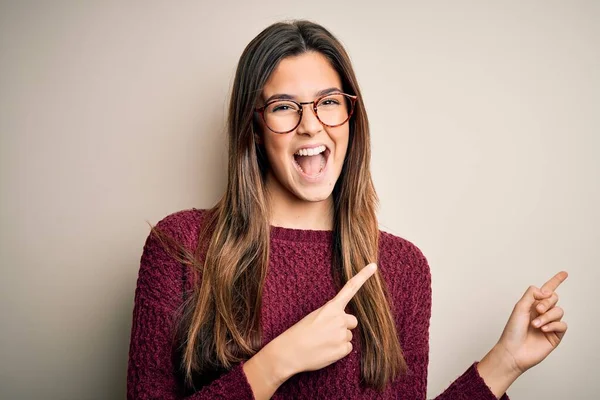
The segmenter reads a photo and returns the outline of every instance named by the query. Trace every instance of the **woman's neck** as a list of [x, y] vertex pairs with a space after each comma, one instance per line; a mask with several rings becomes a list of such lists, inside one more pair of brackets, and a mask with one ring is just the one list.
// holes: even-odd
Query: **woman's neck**
[[333, 215], [331, 207], [332, 203], [330, 199], [318, 202], [309, 202], [299, 201], [296, 203], [284, 203], [278, 202], [273, 199], [271, 203], [271, 212], [270, 225], [296, 229], [325, 230], [333, 230]]
[[270, 224], [274, 226], [297, 229], [324, 230], [333, 230], [333, 196], [321, 201], [308, 201], [300, 199], [279, 185], [271, 185], [267, 184], [271, 214], [270, 217]]

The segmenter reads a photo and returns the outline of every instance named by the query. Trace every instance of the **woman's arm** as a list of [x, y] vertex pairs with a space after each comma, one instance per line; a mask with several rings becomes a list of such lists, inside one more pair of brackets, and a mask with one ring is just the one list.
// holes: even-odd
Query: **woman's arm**
[[[135, 296], [127, 378], [127, 399], [161, 399], [166, 400], [187, 399], [191, 400], [210, 399], [253, 399], [253, 386], [260, 387], [269, 384], [268, 377], [256, 370], [257, 363], [252, 359], [245, 361], [251, 363], [246, 367], [243, 362], [237, 365], [214, 381], [189, 397], [183, 397], [175, 375], [172, 357], [172, 340], [176, 321], [174, 320], [177, 310], [183, 301], [182, 266], [165, 252], [158, 240], [151, 234], [146, 241], [141, 259], [140, 267]], [[182, 231], [187, 232], [185, 212], [179, 212], [166, 217], [157, 224], [158, 228], [177, 239], [182, 239]], [[246, 379], [245, 370], [250, 374], [251, 379]]]
[[494, 346], [479, 363], [476, 364], [477, 371], [495, 396], [499, 398], [504, 393], [521, 374], [514, 367], [508, 354], [505, 353], [500, 347]]
[[279, 340], [276, 338], [265, 346], [244, 364], [243, 369], [252, 389], [255, 399], [260, 400], [265, 399], [269, 399], [285, 381], [294, 375], [290, 366], [286, 365], [285, 360], [281, 358], [283, 353], [279, 350]]
[[503, 392], [522, 374], [545, 359], [560, 343], [567, 329], [566, 323], [561, 320], [564, 315], [563, 309], [556, 306], [558, 295], [554, 292], [558, 287], [568, 276], [567, 271], [560, 271], [540, 288], [530, 286], [515, 306], [498, 342], [478, 366], [479, 371], [495, 394]]
[[[563, 308], [555, 307], [558, 300], [555, 290], [569, 275], [564, 271], [560, 271], [540, 288], [531, 285], [516, 304], [499, 340], [480, 362], [475, 362], [436, 399], [441, 400], [476, 398], [481, 399], [509, 399], [505, 392], [512, 383], [528, 369], [536, 365], [544, 359], [558, 346], [567, 329], [567, 325], [561, 320], [564, 314]], [[410, 274], [411, 286], [403, 288], [410, 293], [409, 311], [405, 319], [406, 329], [404, 341], [408, 360], [412, 360], [414, 370], [421, 373], [416, 375], [422, 384], [426, 389], [427, 375], [427, 365], [414, 365], [426, 361], [428, 349], [430, 319], [431, 315], [431, 276], [428, 262], [418, 249], [416, 267]]]

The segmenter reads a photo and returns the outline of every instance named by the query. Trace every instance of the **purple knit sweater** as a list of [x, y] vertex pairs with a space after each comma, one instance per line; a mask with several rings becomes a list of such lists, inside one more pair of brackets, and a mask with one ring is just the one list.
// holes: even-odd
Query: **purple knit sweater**
[[[353, 350], [349, 355], [320, 370], [296, 374], [279, 387], [272, 399], [391, 399], [422, 400], [426, 398], [431, 304], [431, 276], [427, 260], [416, 246], [409, 241], [382, 231], [380, 241], [378, 271], [390, 289], [392, 310], [396, 323], [400, 342], [408, 367], [408, 373], [391, 382], [383, 393], [360, 385], [360, 346], [356, 335], [352, 338]], [[180, 264], [168, 256], [156, 239], [149, 236], [144, 246], [135, 295], [127, 380], [127, 399], [181, 399], [172, 358], [173, 316], [183, 300], [183, 290], [190, 291], [192, 281]], [[320, 307], [337, 294], [330, 273], [332, 232], [271, 227], [270, 263], [264, 288], [261, 319], [264, 346], [312, 311]], [[243, 361], [186, 399], [253, 399], [253, 394], [242, 368]], [[192, 209], [173, 213], [159, 222], [157, 226], [191, 249], [195, 249], [201, 224], [205, 214], [204, 210]], [[436, 399], [441, 400], [470, 399], [496, 399], [476, 370], [477, 360], [440, 395]], [[501, 399], [509, 400], [505, 393]]]

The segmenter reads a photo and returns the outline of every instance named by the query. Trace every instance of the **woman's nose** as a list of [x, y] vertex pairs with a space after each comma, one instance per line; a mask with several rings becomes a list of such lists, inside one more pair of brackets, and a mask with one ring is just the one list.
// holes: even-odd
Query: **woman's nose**
[[323, 126], [317, 117], [311, 104], [303, 105], [303, 110], [300, 123], [297, 129], [297, 133], [302, 134], [308, 134], [313, 135], [319, 132], [323, 129]]

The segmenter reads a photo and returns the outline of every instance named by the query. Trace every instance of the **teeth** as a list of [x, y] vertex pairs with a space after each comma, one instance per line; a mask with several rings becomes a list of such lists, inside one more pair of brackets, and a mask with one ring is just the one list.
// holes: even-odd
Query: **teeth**
[[296, 152], [295, 155], [304, 156], [311, 156], [319, 154], [325, 151], [326, 149], [327, 148], [323, 145], [320, 146], [313, 149], [301, 149]]

